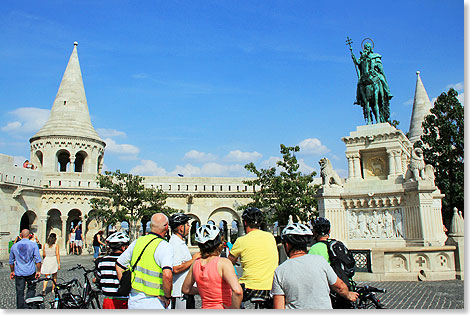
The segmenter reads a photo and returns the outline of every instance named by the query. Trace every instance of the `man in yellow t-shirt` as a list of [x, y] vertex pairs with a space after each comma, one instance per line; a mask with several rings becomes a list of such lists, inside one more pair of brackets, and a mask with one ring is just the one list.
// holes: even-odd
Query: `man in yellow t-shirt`
[[250, 207], [245, 210], [242, 217], [246, 235], [238, 238], [235, 242], [228, 257], [234, 265], [240, 256], [243, 273], [240, 282], [244, 288], [244, 294], [243, 301], [247, 301], [254, 297], [259, 297], [270, 301], [270, 291], [272, 287], [274, 272], [278, 265], [279, 259], [276, 243], [274, 236], [270, 233], [260, 230], [260, 226], [264, 217], [263, 213], [257, 208]]

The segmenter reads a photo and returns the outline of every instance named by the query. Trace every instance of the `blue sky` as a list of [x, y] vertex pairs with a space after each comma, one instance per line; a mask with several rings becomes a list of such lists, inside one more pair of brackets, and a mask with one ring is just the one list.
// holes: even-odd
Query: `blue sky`
[[104, 168], [145, 175], [229, 176], [247, 176], [243, 166], [251, 160], [261, 167], [272, 166], [279, 156], [279, 145], [302, 145], [299, 157], [303, 172], [318, 171], [318, 160], [326, 155], [343, 177], [347, 174], [347, 161], [344, 155], [345, 145], [340, 139], [364, 123], [361, 108], [355, 104], [356, 74], [345, 39], [348, 35], [353, 41], [353, 51], [358, 56], [363, 38], [373, 38], [376, 51], [381, 55], [389, 86], [394, 97], [391, 101], [391, 118], [400, 121], [399, 128], [406, 132], [409, 128], [417, 69], [431, 100], [452, 86], [458, 90], [463, 104], [464, 60], [464, 1], [454, 1], [294, 1], [82, 1], [71, 2], [47, 1], [7, 1], [0, 5], [0, 153], [12, 155], [20, 162], [29, 157], [29, 138], [40, 128], [47, 118], [75, 41], [79, 42], [78, 51], [92, 124], [107, 144]]

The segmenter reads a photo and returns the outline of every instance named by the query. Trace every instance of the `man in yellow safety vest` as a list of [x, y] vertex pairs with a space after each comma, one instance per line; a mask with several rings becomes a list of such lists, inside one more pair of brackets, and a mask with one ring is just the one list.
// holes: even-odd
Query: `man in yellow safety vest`
[[[152, 216], [150, 226], [151, 231], [147, 235], [143, 236], [132, 242], [128, 249], [123, 252], [116, 262], [116, 269], [119, 279], [121, 279], [122, 273], [129, 265], [132, 266], [138, 261], [132, 273], [132, 288], [129, 296], [128, 305], [128, 309], [167, 309], [171, 299], [172, 282], [173, 250], [171, 246], [164, 238], [168, 231], [168, 219], [163, 213], [157, 213]], [[142, 256], [138, 259], [142, 253]]]

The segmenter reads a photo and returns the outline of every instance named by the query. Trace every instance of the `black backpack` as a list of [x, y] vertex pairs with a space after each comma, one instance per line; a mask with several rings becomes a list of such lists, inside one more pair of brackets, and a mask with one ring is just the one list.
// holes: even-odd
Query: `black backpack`
[[355, 270], [355, 260], [351, 252], [342, 242], [334, 239], [331, 239], [327, 241], [321, 241], [327, 245], [328, 252], [330, 260], [330, 265], [340, 279], [351, 289], [350, 279], [354, 276]]

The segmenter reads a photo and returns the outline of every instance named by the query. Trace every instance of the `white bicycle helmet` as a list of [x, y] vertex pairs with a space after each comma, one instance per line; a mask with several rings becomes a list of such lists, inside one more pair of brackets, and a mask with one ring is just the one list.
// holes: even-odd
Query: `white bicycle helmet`
[[300, 223], [293, 223], [287, 225], [284, 229], [281, 234], [281, 240], [286, 241], [292, 244], [299, 245], [306, 245], [312, 241], [313, 234], [311, 230], [305, 225]]
[[121, 232], [116, 232], [112, 234], [105, 240], [111, 245], [112, 244], [125, 244], [129, 243], [130, 239], [129, 238], [125, 233]]
[[208, 225], [203, 225], [197, 229], [195, 237], [196, 242], [200, 244], [205, 244], [206, 242], [215, 240], [219, 236], [220, 230], [217, 226], [210, 224], [206, 224]]

